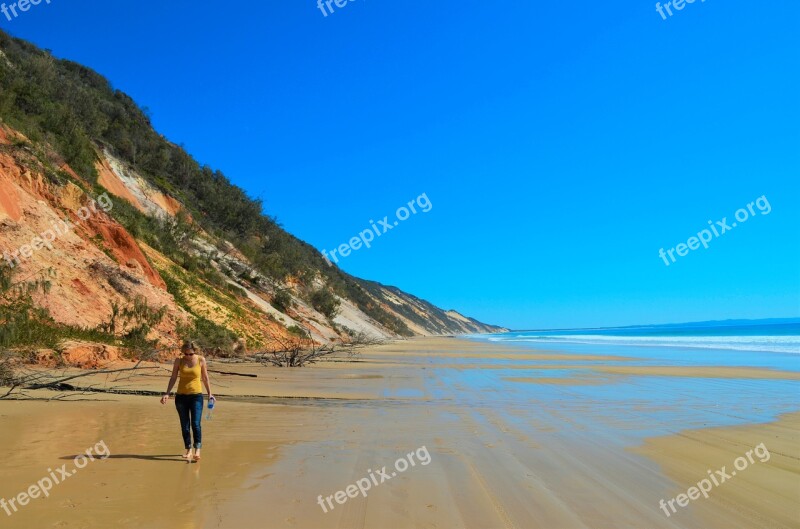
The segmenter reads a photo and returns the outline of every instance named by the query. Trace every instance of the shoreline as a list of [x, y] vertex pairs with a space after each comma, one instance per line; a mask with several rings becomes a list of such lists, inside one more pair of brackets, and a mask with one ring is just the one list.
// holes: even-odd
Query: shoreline
[[[304, 399], [315, 400], [354, 400], [370, 398], [362, 394], [342, 394], [340, 388], [328, 386], [332, 391], [326, 392], [307, 385], [298, 388], [297, 382], [308, 378], [294, 375], [306, 371], [321, 373], [317, 380], [355, 380], [382, 379], [381, 369], [407, 368], [412, 366], [485, 370], [540, 371], [548, 376], [528, 377], [517, 375], [508, 378], [517, 382], [542, 383], [557, 380], [584, 382], [587, 378], [608, 379], [621, 376], [800, 381], [800, 371], [789, 371], [770, 367], [695, 365], [670, 365], [662, 361], [641, 365], [642, 359], [634, 356], [576, 353], [532, 349], [518, 345], [476, 341], [465, 337], [439, 336], [396, 340], [362, 349], [359, 359], [350, 360], [336, 357], [323, 358], [316, 363], [302, 368], [280, 368], [246, 360], [233, 362], [208, 359], [211, 381], [233, 382], [234, 392], [214, 391], [220, 397], [239, 399], [244, 398]], [[98, 371], [97, 375], [92, 374], [93, 370], [74, 367], [59, 368], [64, 374], [85, 374], [73, 390], [101, 394], [161, 396], [162, 379], [171, 369], [169, 363], [142, 362], [142, 367], [161, 369], [158, 375], [141, 372], [110, 377]], [[262, 387], [265, 381], [287, 389], [281, 394], [271, 389], [242, 394], [249, 389]], [[113, 361], [100, 366], [105, 369], [114, 369], [134, 366], [135, 361]], [[104, 383], [126, 380], [126, 388], [106, 389]], [[572, 377], [566, 378], [549, 375], [547, 371], [569, 371]], [[250, 380], [237, 379], [236, 374], [254, 377]], [[484, 363], [462, 362], [458, 360], [483, 360]], [[340, 371], [354, 371], [343, 376], [336, 376]], [[213, 372], [223, 366], [226, 373]], [[27, 366], [31, 370], [42, 369], [36, 366]], [[427, 363], [414, 361], [427, 358]]]
[[[103, 439], [112, 457], [92, 465], [6, 521], [10, 529], [55, 525], [66, 527], [112, 523], [121, 528], [254, 527], [310, 529], [387, 527], [408, 528], [553, 528], [617, 527], [749, 529], [756, 514], [764, 527], [786, 528], [787, 503], [768, 496], [770, 478], [783, 472], [796, 482], [800, 475], [795, 459], [778, 456], [732, 485], [718, 488], [710, 500], [697, 501], [668, 519], [659, 508], [659, 498], [670, 499], [702, 478], [706, 471], [732, 455], [714, 439], [744, 440], [772, 435], [786, 443], [797, 442], [797, 419], [775, 421], [700, 429], [682, 426], [730, 420], [719, 413], [705, 416], [680, 401], [657, 400], [677, 389], [735, 394], [742, 383], [779, 389], [797, 379], [774, 380], [775, 370], [738, 368], [712, 379], [691, 367], [672, 378], [652, 369], [630, 373], [612, 372], [630, 362], [622, 356], [560, 354], [451, 338], [420, 338], [365, 349], [357, 363], [334, 361], [296, 369], [225, 363], [225, 371], [257, 374], [258, 378], [211, 374], [219, 402], [212, 421], [204, 421], [204, 461], [192, 466], [174, 458], [182, 452], [173, 405], [160, 406], [155, 397], [95, 393], [68, 402], [0, 401], [1, 450], [8, 455], [0, 499], [24, 490], [48, 469]], [[430, 453], [431, 463], [408, 470], [369, 492], [323, 513], [317, 502], [367, 475], [424, 446]], [[168, 372], [117, 381], [131, 391], [163, 391]], [[85, 384], [110, 384], [100, 375], [84, 379]], [[735, 496], [742, 486], [757, 501]], [[515, 373], [526, 374], [522, 382], [504, 381]], [[686, 450], [698, 457], [687, 463]]]

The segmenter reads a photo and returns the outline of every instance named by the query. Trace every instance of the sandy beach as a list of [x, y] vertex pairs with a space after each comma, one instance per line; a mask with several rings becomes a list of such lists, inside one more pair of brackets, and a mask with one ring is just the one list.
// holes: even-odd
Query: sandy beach
[[599, 2], [399, 2], [342, 0], [220, 3], [0, 0], [0, 529], [800, 529], [800, 105], [799, 0], [740, 4], [716, 0], [666, 0], [613, 6]]
[[[254, 528], [443, 528], [785, 528], [800, 527], [800, 413], [786, 413], [778, 419], [703, 428], [708, 421], [680, 399], [650, 401], [641, 396], [679, 388], [737, 393], [744, 384], [784, 384], [797, 389], [800, 373], [763, 368], [719, 368], [644, 365], [623, 355], [595, 356], [529, 350], [451, 338], [431, 338], [399, 342], [365, 350], [357, 362], [328, 362], [297, 370], [212, 362], [212, 369], [259, 375], [251, 378], [211, 373], [219, 404], [211, 421], [205, 420], [203, 461], [191, 465], [180, 459], [182, 447], [174, 405], [161, 406], [154, 397], [94, 393], [77, 397], [78, 402], [0, 401], [0, 449], [4, 455], [0, 498], [11, 499], [63, 465], [74, 469], [73, 458], [102, 441], [112, 455], [91, 462], [10, 516], [0, 510], [0, 527], [17, 528]], [[734, 461], [761, 442], [770, 450], [769, 461], [760, 461], [668, 517], [659, 507], [659, 501], [672, 499], [706, 477], [709, 469], [733, 468]], [[163, 391], [168, 376], [165, 369], [116, 384], [130, 390]], [[347, 497], [348, 486], [359, 483], [370, 490]], [[609, 390], [631, 396], [609, 401]], [[395, 463], [413, 453], [414, 464]], [[102, 387], [110, 379], [84, 380]], [[336, 492], [343, 491], [346, 501], [337, 503]]]

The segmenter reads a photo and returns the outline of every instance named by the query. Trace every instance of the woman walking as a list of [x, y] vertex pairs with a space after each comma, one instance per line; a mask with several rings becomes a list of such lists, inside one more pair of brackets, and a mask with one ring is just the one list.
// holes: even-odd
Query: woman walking
[[169, 399], [171, 391], [179, 377], [179, 381], [175, 403], [180, 419], [182, 434], [186, 451], [183, 457], [190, 462], [198, 462], [201, 458], [202, 436], [201, 421], [204, 405], [202, 388], [204, 384], [209, 396], [209, 401], [216, 400], [211, 391], [205, 359], [196, 353], [196, 348], [193, 342], [185, 341], [181, 349], [182, 357], [175, 360], [167, 391], [160, 400], [163, 406]]

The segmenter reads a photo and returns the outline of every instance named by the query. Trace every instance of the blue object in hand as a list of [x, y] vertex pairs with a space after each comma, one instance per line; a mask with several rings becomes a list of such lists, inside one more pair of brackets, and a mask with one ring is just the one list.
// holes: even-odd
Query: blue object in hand
[[208, 400], [208, 409], [207, 420], [212, 420], [212, 410], [214, 409], [216, 400], [212, 398]]

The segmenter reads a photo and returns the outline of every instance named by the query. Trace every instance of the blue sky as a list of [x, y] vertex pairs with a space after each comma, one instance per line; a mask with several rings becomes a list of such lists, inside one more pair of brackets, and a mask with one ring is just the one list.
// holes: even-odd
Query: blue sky
[[[490, 322], [517, 328], [580, 327], [800, 315], [800, 102], [800, 46], [796, 37], [800, 6], [795, 0], [760, 3], [735, 0], [695, 2], [663, 21], [652, 2], [486, 2], [355, 0], [325, 18], [312, 0], [224, 3], [141, 0], [137, 1], [51, 0], [9, 22], [0, 15], [0, 27], [69, 59], [91, 66], [150, 110], [157, 129], [263, 201], [288, 230], [322, 250], [336, 247], [424, 192], [434, 205], [340, 262], [344, 271], [394, 285], [441, 305]], [[772, 207], [667, 267], [658, 255], [726, 216], [730, 225], [735, 212], [764, 194]]]

